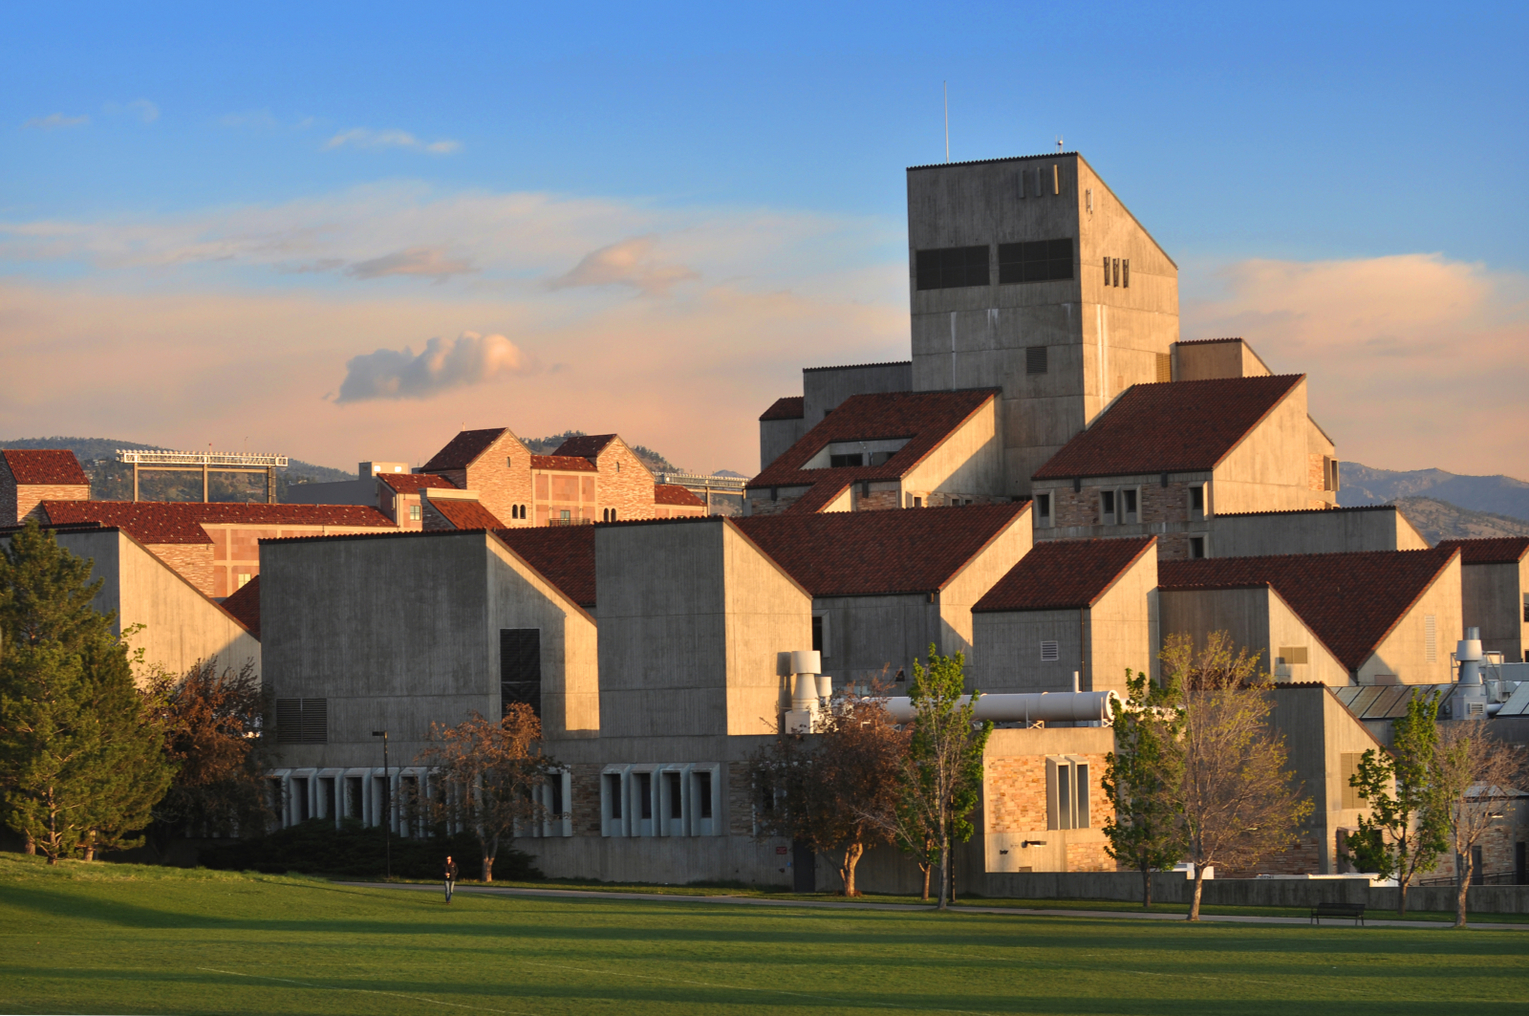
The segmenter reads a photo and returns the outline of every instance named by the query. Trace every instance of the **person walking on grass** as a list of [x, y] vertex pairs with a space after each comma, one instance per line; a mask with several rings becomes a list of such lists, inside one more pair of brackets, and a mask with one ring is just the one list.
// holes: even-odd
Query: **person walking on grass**
[[444, 864], [444, 887], [446, 903], [450, 904], [458, 872], [458, 867], [449, 854]]

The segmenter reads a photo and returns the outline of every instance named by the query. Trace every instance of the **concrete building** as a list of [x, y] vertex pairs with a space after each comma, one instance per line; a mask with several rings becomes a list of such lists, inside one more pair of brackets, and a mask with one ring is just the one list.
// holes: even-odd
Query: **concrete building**
[[983, 503], [1009, 499], [1003, 491], [997, 389], [949, 392], [861, 394], [849, 397], [748, 483], [744, 510], [749, 515], [785, 512], [855, 511]]
[[779, 399], [760, 418], [761, 459], [760, 470], [764, 469], [844, 401], [854, 395], [912, 391], [912, 361], [902, 361], [832, 367], [803, 368], [803, 395]]
[[1274, 373], [1243, 339], [1235, 337], [1192, 340], [1180, 340], [1174, 344], [1172, 356], [1172, 379], [1178, 381], [1206, 380], [1245, 377], [1268, 376]]
[[1275, 511], [1216, 513], [1209, 518], [1208, 537], [1204, 546], [1206, 556], [1229, 557], [1428, 549], [1429, 544], [1393, 504]]
[[973, 648], [969, 683], [985, 692], [1025, 692], [1114, 691], [1126, 695], [1126, 670], [1156, 674], [1155, 590], [1158, 570], [1154, 536], [1115, 539], [1053, 541], [1037, 544], [972, 606]]
[[1159, 555], [1166, 560], [1213, 556], [1209, 520], [1219, 513], [1321, 508], [1333, 505], [1336, 491], [1323, 475], [1322, 463], [1332, 461], [1332, 447], [1307, 414], [1305, 376], [1291, 375], [1136, 385], [1123, 393], [1089, 429], [1077, 435], [1033, 474], [1037, 540], [1157, 534]]
[[38, 505], [44, 500], [88, 500], [90, 496], [89, 481], [73, 452], [68, 450], [12, 450], [0, 450], [0, 526], [19, 524], [34, 513]]
[[377, 485], [388, 476], [406, 476], [410, 474], [409, 464], [402, 462], [363, 461], [358, 464], [357, 479], [322, 483], [297, 483], [288, 485], [284, 495], [284, 502], [295, 504], [350, 504], [377, 507], [387, 513], [385, 493]]
[[1529, 662], [1529, 559], [1529, 537], [1506, 538], [1442, 541], [1439, 548], [1459, 549], [1461, 556], [1463, 621], [1466, 626], [1479, 627], [1484, 651], [1500, 653], [1505, 662]]
[[[262, 670], [262, 655], [257, 630], [253, 631], [237, 615], [223, 608], [123, 528], [91, 524], [52, 527], [58, 546], [91, 563], [90, 581], [104, 581], [91, 606], [102, 614], [115, 613], [112, 629], [118, 635], [138, 624], [143, 628], [130, 638], [131, 649], [144, 649], [144, 665], [180, 675], [196, 662], [217, 656], [220, 666], [239, 670], [246, 663], [252, 663], [258, 677]], [[0, 532], [0, 541], [7, 541], [12, 530]]]
[[1444, 684], [1452, 680], [1450, 645], [1461, 630], [1460, 551], [1440, 547], [1432, 550], [1296, 555], [1161, 562], [1159, 569], [1159, 625], [1161, 637], [1187, 632], [1201, 645], [1211, 632], [1228, 631], [1234, 643], [1257, 653], [1278, 682], [1336, 685]]
[[739, 528], [812, 594], [812, 649], [822, 652], [822, 671], [833, 679], [834, 686], [884, 684], [892, 694], [905, 694], [915, 658], [926, 662], [931, 643], [944, 655], [973, 654], [972, 608], [981, 596], [1031, 548], [1029, 503], [1023, 502], [915, 511], [761, 515], [738, 520]]

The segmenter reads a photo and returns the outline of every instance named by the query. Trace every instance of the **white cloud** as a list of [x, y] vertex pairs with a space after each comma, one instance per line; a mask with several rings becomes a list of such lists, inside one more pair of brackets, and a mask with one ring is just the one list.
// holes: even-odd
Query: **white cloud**
[[406, 250], [355, 263], [345, 269], [346, 274], [362, 279], [369, 279], [395, 275], [428, 277], [440, 282], [453, 275], [472, 273], [477, 270], [469, 261], [449, 258], [441, 249], [429, 247], [414, 247]]
[[465, 330], [456, 340], [448, 343], [437, 337], [430, 338], [421, 353], [416, 356], [408, 345], [400, 351], [384, 349], [351, 358], [346, 365], [346, 375], [340, 387], [337, 402], [344, 403], [380, 399], [426, 399], [449, 390], [477, 384], [506, 375], [532, 373], [536, 367], [512, 341], [499, 334], [482, 335]]
[[619, 285], [634, 288], [648, 295], [665, 295], [676, 283], [699, 279], [698, 273], [682, 265], [661, 263], [653, 257], [654, 236], [641, 236], [605, 246], [584, 256], [574, 268], [549, 282], [550, 289], [560, 289], [573, 287]]
[[343, 147], [374, 148], [405, 148], [437, 155], [453, 154], [461, 149], [461, 144], [453, 140], [440, 140], [426, 143], [404, 130], [373, 130], [365, 128], [354, 128], [337, 133], [322, 145], [326, 151]]
[[60, 113], [55, 113], [42, 117], [35, 118], [25, 121], [23, 128], [38, 129], [48, 131], [88, 125], [91, 121], [89, 115], [70, 116]]

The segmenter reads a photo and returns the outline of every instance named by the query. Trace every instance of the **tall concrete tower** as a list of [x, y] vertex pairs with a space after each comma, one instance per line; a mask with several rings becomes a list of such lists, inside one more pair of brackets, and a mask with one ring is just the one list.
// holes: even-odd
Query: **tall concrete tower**
[[1171, 350], [1178, 337], [1177, 267], [1079, 154], [1060, 154], [913, 167], [907, 170], [913, 381], [915, 391], [1000, 386], [1003, 390], [1000, 421], [1008, 493], [1029, 495], [1031, 474], [1132, 384], [1172, 380]]

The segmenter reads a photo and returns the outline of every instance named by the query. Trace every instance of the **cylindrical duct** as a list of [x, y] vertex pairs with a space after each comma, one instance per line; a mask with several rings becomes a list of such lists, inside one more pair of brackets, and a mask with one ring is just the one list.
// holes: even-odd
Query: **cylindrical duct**
[[[1119, 700], [1119, 695], [1112, 691], [1099, 692], [1053, 693], [1005, 693], [983, 694], [978, 698], [974, 711], [974, 719], [1002, 722], [1045, 721], [1056, 722], [1102, 722], [1109, 725], [1113, 720], [1111, 700]], [[887, 711], [895, 722], [908, 722], [916, 717], [910, 697], [894, 697], [886, 700]], [[964, 706], [971, 698], [963, 695], [958, 704]]]
[[803, 651], [791, 651], [791, 665], [793, 673], [800, 674], [820, 674], [822, 670], [821, 661], [821, 651], [805, 650]]
[[823, 673], [817, 676], [817, 693], [820, 699], [827, 699], [832, 697], [832, 677]]

